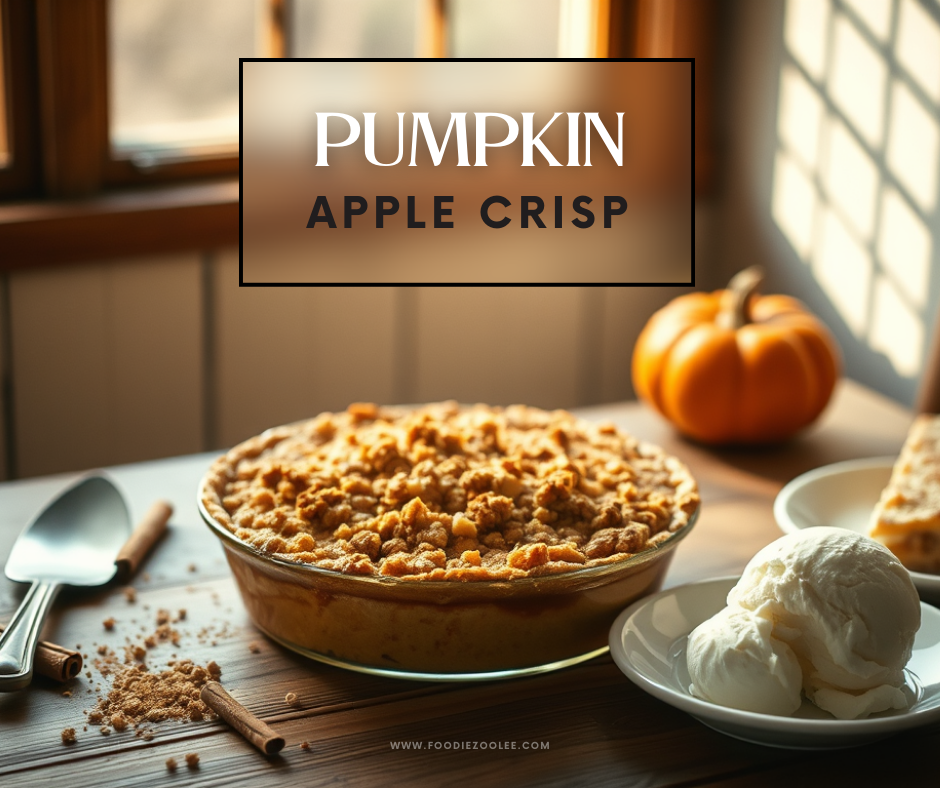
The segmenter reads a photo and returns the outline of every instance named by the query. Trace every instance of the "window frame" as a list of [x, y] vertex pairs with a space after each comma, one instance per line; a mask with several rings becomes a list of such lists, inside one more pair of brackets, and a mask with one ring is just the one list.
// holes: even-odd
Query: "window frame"
[[[207, 151], [188, 157], [158, 157], [154, 167], [137, 167], [130, 157], [111, 155], [108, 116], [108, 0], [0, 0], [3, 23], [8, 129], [14, 161], [0, 171], [0, 269], [177, 250], [210, 249], [239, 242], [239, 149]], [[714, 53], [715, 43], [695, 27], [704, 18], [714, 23], [718, 0], [570, 0], [588, 4], [595, 21], [593, 50], [598, 57], [633, 57], [708, 56]], [[422, 55], [443, 58], [447, 48], [447, 0], [426, 0], [418, 34]], [[267, 29], [262, 39], [270, 57], [290, 55], [285, 26], [292, 0], [260, 0]], [[696, 191], [700, 194], [714, 187], [711, 135], [696, 130]], [[696, 126], [712, 104], [711, 86], [696, 67]], [[661, 19], [664, 9], [675, 28], [668, 45], [653, 45], [649, 19]]]
[[[0, 200], [14, 196], [27, 198], [41, 195], [41, 164], [38, 132], [39, 126], [38, 86], [34, 65], [36, 57], [35, 46], [35, 8], [33, 4], [16, 0], [0, 0], [0, 32], [3, 36], [3, 72], [5, 80], [5, 106], [1, 108], [7, 121], [7, 143], [14, 155], [10, 163], [0, 169]], [[12, 79], [14, 74], [21, 75], [17, 80]]]
[[197, 151], [180, 151], [180, 155], [156, 160], [155, 166], [143, 168], [135, 165], [132, 157], [115, 153], [110, 146], [108, 19], [108, 0], [37, 0], [37, 31], [39, 62], [42, 135], [44, 146], [45, 194], [56, 197], [71, 197], [97, 193], [109, 187], [163, 183], [185, 179], [237, 174], [239, 166], [238, 142], [226, 149], [202, 155]]

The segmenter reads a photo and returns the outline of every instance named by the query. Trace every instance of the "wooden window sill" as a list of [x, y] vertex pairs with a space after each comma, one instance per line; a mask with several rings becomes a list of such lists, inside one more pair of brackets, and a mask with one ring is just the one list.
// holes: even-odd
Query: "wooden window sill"
[[237, 178], [177, 186], [113, 192], [78, 200], [55, 200], [0, 204], [0, 270], [41, 265], [62, 264], [119, 257], [230, 246], [239, 243], [239, 183]]

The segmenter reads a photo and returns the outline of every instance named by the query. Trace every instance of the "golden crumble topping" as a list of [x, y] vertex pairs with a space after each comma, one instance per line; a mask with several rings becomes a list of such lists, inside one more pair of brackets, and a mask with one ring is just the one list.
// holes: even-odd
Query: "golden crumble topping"
[[342, 414], [325, 413], [312, 420], [271, 430], [234, 448], [212, 465], [202, 499], [207, 511], [238, 538], [272, 556], [350, 574], [438, 580], [491, 580], [550, 574], [619, 561], [654, 546], [687, 524], [699, 501], [696, 485], [685, 466], [659, 449], [640, 442], [611, 425], [594, 425], [563, 411], [548, 412], [526, 406], [461, 408], [456, 403], [441, 403], [410, 410], [355, 404]]
[[894, 465], [890, 479], [872, 513], [869, 535], [889, 548], [909, 570], [940, 574], [940, 416], [933, 414], [921, 414], [913, 421], [901, 452]]

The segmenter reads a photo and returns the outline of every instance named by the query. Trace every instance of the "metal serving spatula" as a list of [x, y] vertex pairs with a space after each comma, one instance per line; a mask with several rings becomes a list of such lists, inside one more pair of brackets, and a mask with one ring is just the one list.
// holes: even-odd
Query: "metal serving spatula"
[[10, 581], [33, 583], [10, 623], [0, 636], [0, 691], [14, 691], [27, 686], [32, 678], [34, 653], [47, 611], [63, 585], [88, 587], [102, 585], [111, 580], [116, 570], [115, 557], [130, 533], [130, 518], [123, 496], [107, 478], [92, 475], [81, 480], [61, 494], [42, 511], [20, 534], [7, 561], [5, 572]]

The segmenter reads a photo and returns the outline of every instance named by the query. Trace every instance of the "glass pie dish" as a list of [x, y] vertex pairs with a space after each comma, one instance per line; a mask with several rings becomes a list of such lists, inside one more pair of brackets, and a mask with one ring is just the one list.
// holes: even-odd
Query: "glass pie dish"
[[484, 679], [553, 670], [606, 651], [608, 628], [623, 607], [660, 588], [675, 547], [691, 527], [701, 502], [693, 476], [681, 461], [607, 423], [597, 425], [560, 410], [550, 412], [520, 405], [505, 408], [445, 402], [407, 408], [355, 403], [345, 411], [270, 429], [237, 445], [215, 461], [203, 479], [198, 500], [202, 517], [221, 541], [249, 615], [269, 637], [306, 656], [356, 670], [426, 680]]
[[201, 485], [198, 505], [202, 518], [220, 541], [247, 611], [258, 628], [285, 647], [312, 659], [360, 672], [420, 680], [484, 680], [533, 674], [563, 668], [607, 652], [608, 633], [615, 618], [627, 605], [660, 589], [678, 543], [689, 533], [699, 513], [697, 508], [686, 525], [655, 546], [618, 562], [548, 576], [473, 582], [422, 580], [353, 575], [273, 557], [237, 538], [211, 516], [204, 504]]

